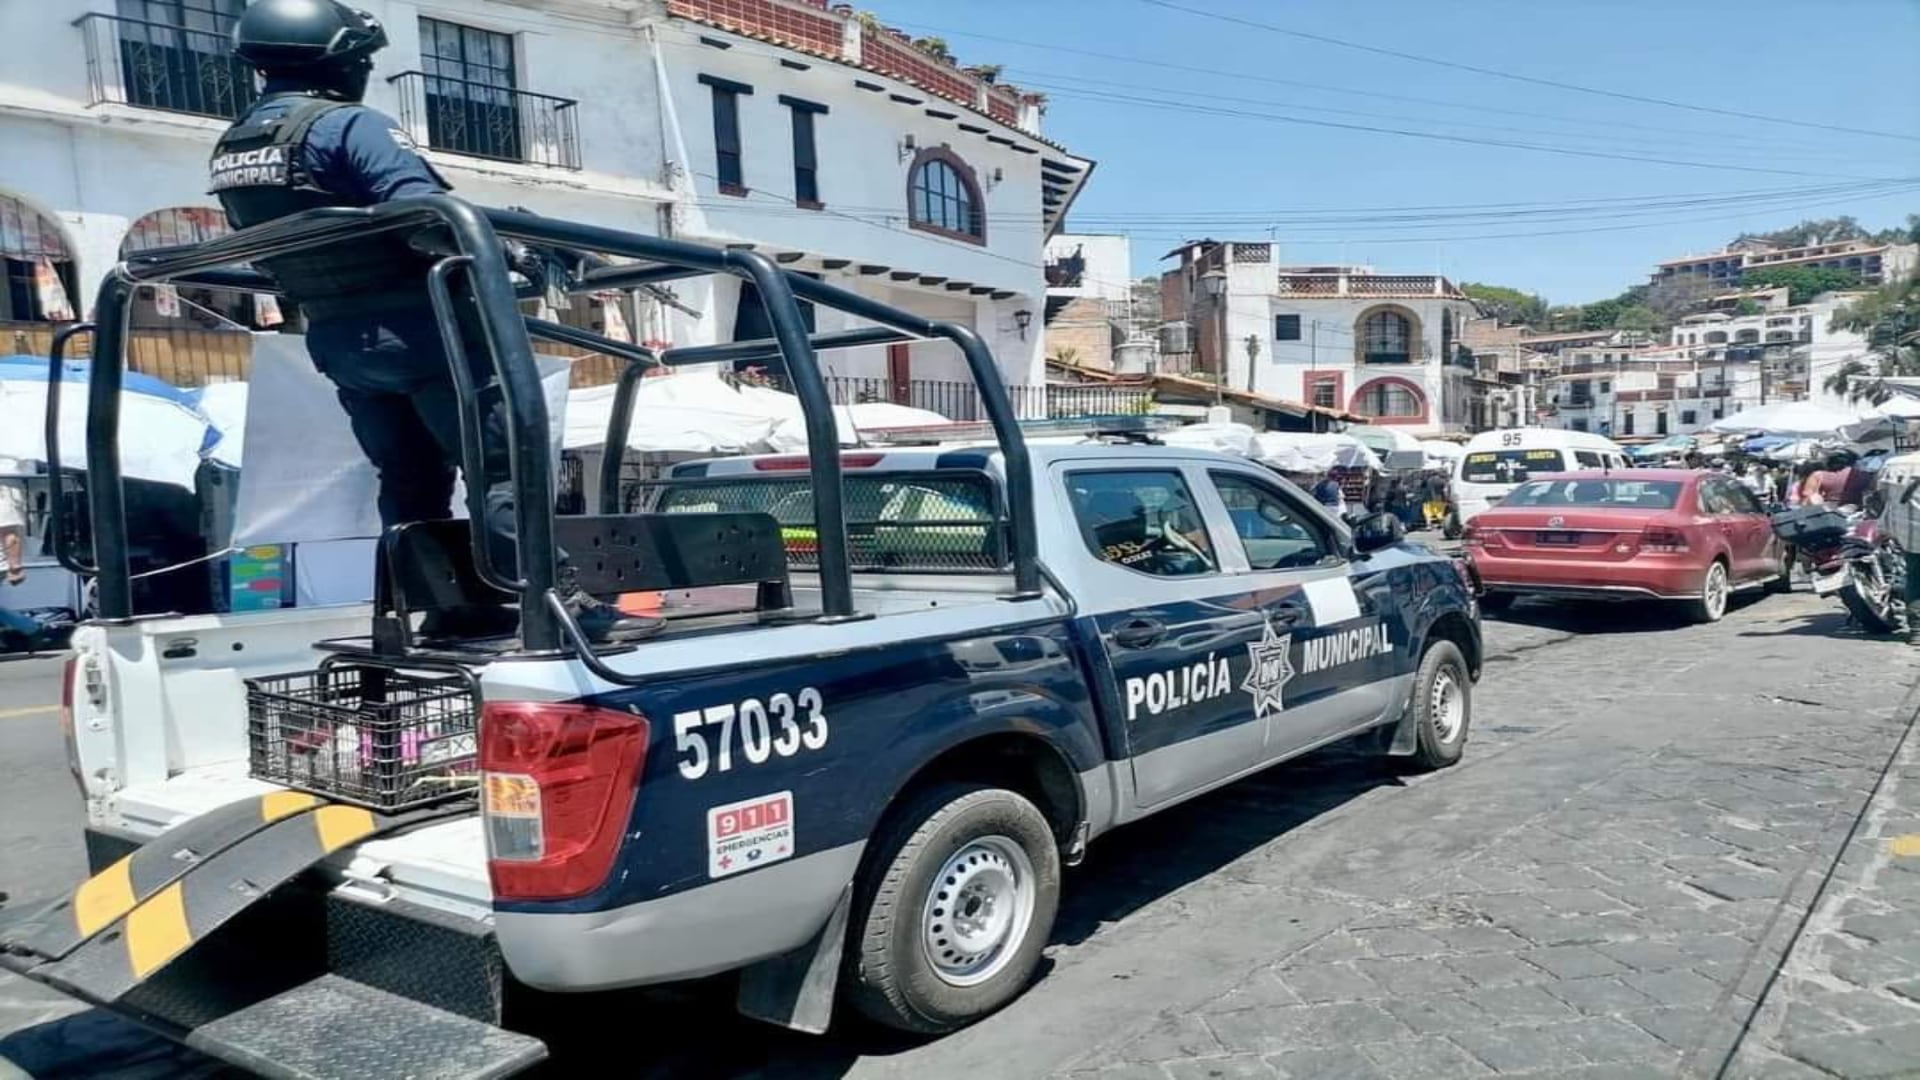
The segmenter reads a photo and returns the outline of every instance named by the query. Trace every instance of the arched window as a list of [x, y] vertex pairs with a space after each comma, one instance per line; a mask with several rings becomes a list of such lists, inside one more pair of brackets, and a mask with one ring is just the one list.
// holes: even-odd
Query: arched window
[[[195, 287], [164, 287], [136, 290], [131, 318], [134, 329], [244, 330], [279, 325], [277, 303], [268, 308], [248, 292]], [[207, 207], [172, 207], [150, 212], [132, 223], [118, 250], [120, 259], [155, 249], [208, 242], [232, 231], [222, 209]]]
[[1420, 393], [1412, 386], [1398, 379], [1379, 379], [1366, 384], [1356, 393], [1351, 406], [1354, 411], [1373, 418], [1395, 418], [1408, 419], [1420, 417], [1425, 413]]
[[1760, 332], [1755, 329], [1743, 329], [1736, 332], [1735, 337], [1735, 343], [1744, 344], [1757, 343], [1760, 339]]
[[1705, 334], [1704, 339], [1707, 344], [1725, 344], [1728, 340], [1726, 332], [1722, 331], [1710, 331]]
[[0, 192], [0, 322], [58, 322], [76, 319], [74, 258], [58, 225], [25, 203]]
[[1366, 317], [1362, 325], [1363, 352], [1366, 363], [1408, 363], [1411, 359], [1411, 331], [1409, 322], [1404, 316], [1392, 311], [1378, 311]]
[[970, 168], [956, 155], [943, 147], [921, 151], [909, 172], [908, 195], [911, 225], [915, 228], [982, 244], [985, 238], [984, 203]]

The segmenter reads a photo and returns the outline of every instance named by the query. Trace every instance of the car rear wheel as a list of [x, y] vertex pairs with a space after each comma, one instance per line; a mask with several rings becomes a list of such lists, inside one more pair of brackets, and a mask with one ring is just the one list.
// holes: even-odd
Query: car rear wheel
[[1408, 765], [1417, 771], [1430, 771], [1453, 765], [1461, 759], [1470, 727], [1472, 707], [1472, 682], [1464, 656], [1452, 641], [1436, 639], [1424, 654], [1416, 676], [1409, 705], [1417, 735], [1414, 752], [1407, 760]]
[[872, 1020], [900, 1030], [930, 1034], [946, 1033], [986, 1016], [1015, 998], [1031, 981], [1052, 928], [1060, 893], [1059, 846], [1045, 817], [1031, 801], [1014, 791], [972, 784], [942, 784], [920, 792], [893, 814], [860, 885], [849, 945], [847, 990], [851, 1004]]
[[1731, 590], [1725, 562], [1715, 559], [1708, 567], [1703, 575], [1698, 597], [1687, 604], [1688, 614], [1692, 621], [1703, 624], [1718, 622], [1725, 614]]

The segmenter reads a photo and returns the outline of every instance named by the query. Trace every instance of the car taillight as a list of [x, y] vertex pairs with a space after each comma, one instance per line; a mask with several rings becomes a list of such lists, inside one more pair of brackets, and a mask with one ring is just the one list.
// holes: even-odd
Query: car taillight
[[1469, 524], [1464, 529], [1461, 537], [1463, 546], [1484, 546], [1485, 535], [1479, 527]]
[[1674, 553], [1688, 551], [1687, 535], [1679, 529], [1665, 526], [1649, 526], [1642, 532], [1639, 543], [1639, 551], [1651, 553]]
[[482, 801], [492, 886], [496, 897], [520, 899], [558, 899], [581, 895], [603, 884], [618, 852], [639, 783], [649, 735], [648, 721], [639, 715], [585, 705], [537, 702], [498, 702], [484, 705], [481, 724]]

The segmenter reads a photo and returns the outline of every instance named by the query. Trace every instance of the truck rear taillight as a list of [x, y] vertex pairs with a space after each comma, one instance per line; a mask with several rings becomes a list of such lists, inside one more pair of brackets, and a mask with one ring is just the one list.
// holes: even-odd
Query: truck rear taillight
[[649, 735], [649, 723], [640, 715], [579, 704], [501, 701], [483, 706], [480, 747], [482, 809], [488, 846], [490, 876], [495, 896], [512, 899], [560, 899], [588, 893], [603, 883], [618, 852], [639, 783]]
[[1680, 553], [1688, 550], [1687, 534], [1676, 528], [1655, 525], [1644, 528], [1639, 541], [1639, 550], [1644, 553]]

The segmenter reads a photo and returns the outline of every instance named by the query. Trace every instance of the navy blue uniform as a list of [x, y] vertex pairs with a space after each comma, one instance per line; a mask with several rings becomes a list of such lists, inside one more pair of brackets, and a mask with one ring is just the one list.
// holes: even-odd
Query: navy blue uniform
[[[424, 281], [429, 260], [386, 240], [269, 261], [267, 268], [307, 315], [307, 346], [317, 368], [333, 382], [360, 445], [379, 474], [379, 509], [384, 526], [451, 517], [454, 471], [460, 460], [459, 402]], [[451, 187], [421, 155], [401, 126], [377, 110], [356, 104], [317, 105], [312, 95], [286, 91], [270, 82], [262, 99], [237, 120], [212, 162], [213, 183], [236, 226], [248, 226], [315, 206], [368, 206], [399, 198], [445, 192]], [[513, 569], [513, 494], [508, 478], [504, 411], [489, 364], [468, 356], [479, 395], [487, 487], [485, 524], [496, 566]], [[461, 311], [464, 339], [479, 342], [481, 332], [472, 311]]]

